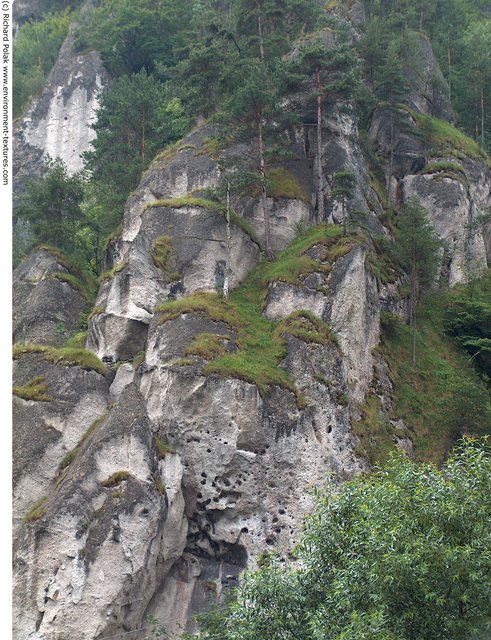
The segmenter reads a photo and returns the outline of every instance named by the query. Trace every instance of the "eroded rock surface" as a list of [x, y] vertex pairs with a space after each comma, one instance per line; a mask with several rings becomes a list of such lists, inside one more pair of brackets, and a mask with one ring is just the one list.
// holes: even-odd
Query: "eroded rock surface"
[[16, 269], [13, 274], [13, 338], [15, 343], [61, 344], [80, 326], [80, 316], [87, 304], [81, 292], [63, 278], [75, 277], [63, 261], [53, 253], [45, 249], [38, 249], [29, 255]]
[[[264, 238], [264, 214], [257, 190], [231, 194], [232, 208], [239, 218], [232, 218], [229, 239], [224, 211], [214, 199], [231, 166], [254, 167], [254, 140], [217, 151], [209, 139], [217, 135], [213, 126], [202, 126], [154, 161], [127, 202], [121, 233], [111, 244], [86, 344], [110, 365], [107, 378], [92, 371], [46, 363], [40, 354], [27, 354], [15, 362], [15, 381], [20, 387], [42, 376], [52, 401], [14, 398], [16, 427], [15, 458], [15, 640], [97, 639], [133, 631], [135, 640], [149, 613], [160, 618], [171, 632], [194, 628], [193, 615], [207, 607], [267, 550], [287, 558], [298, 537], [302, 519], [312, 506], [310, 487], [322, 485], [328, 475], [338, 483], [369, 466], [356, 452], [357, 439], [351, 430], [368, 391], [377, 393], [383, 414], [389, 418], [392, 385], [383, 358], [373, 351], [379, 340], [381, 308], [407, 315], [407, 301], [398, 290], [404, 279], [382, 283], [374, 276], [374, 235], [391, 236], [383, 224], [384, 198], [361, 143], [352, 106], [338, 104], [327, 110], [323, 130], [323, 186], [326, 220], [316, 220], [315, 132], [312, 126], [297, 127], [287, 142], [293, 159], [280, 165], [295, 192], [268, 194], [267, 204], [273, 250], [280, 253], [301, 230], [316, 223], [344, 223], [342, 205], [332, 194], [333, 174], [350, 170], [357, 180], [349, 208], [363, 218], [347, 217], [347, 235], [315, 244], [305, 251], [314, 265], [301, 276], [269, 279], [262, 309], [265, 317], [281, 324], [286, 351], [279, 365], [292, 385], [258, 387], [242, 378], [206, 373], [212, 356], [189, 348], [202, 333], [214, 336], [228, 355], [241, 348], [241, 333], [234, 323], [191, 308], [165, 317], [158, 305], [196, 293], [234, 290], [260, 261]], [[463, 173], [447, 176], [428, 169], [427, 149], [401, 125], [394, 140], [389, 140], [390, 118], [385, 108], [373, 114], [372, 141], [384, 155], [391, 202], [398, 209], [413, 194], [427, 207], [439, 236], [447, 240], [447, 263], [450, 282], [461, 281], [484, 264], [485, 241], [478, 220], [489, 204], [488, 170], [478, 159], [462, 159]], [[47, 277], [61, 267], [51, 255], [41, 251], [20, 265], [16, 277], [15, 339], [56, 343], [57, 322], [67, 311], [56, 287], [69, 286]], [[426, 73], [412, 80], [411, 109], [440, 117], [451, 117], [435, 76], [434, 59], [421, 40]], [[301, 310], [330, 326], [333, 335], [319, 342], [289, 331], [288, 318]], [[287, 108], [305, 115], [305, 125], [314, 122], [309, 91], [291, 97]], [[391, 423], [394, 443], [411, 453], [411, 443], [403, 424]], [[416, 123], [408, 110], [402, 110], [412, 127]], [[33, 502], [47, 498], [30, 512]]]
[[[15, 125], [13, 146], [14, 160], [14, 200], [18, 190], [22, 188], [22, 180], [42, 175], [44, 171], [44, 163], [48, 156], [54, 159], [61, 158], [65, 163], [69, 172], [73, 173], [83, 168], [81, 154], [87, 150], [96, 133], [90, 126], [95, 122], [97, 109], [99, 105], [99, 93], [109, 83], [109, 77], [101, 62], [98, 52], [94, 51], [83, 53], [76, 52], [75, 35], [77, 24], [72, 24], [66, 39], [62, 46], [57, 60], [40, 95], [34, 99], [23, 115]], [[80, 12], [90, 11], [93, 0], [86, 0]]]

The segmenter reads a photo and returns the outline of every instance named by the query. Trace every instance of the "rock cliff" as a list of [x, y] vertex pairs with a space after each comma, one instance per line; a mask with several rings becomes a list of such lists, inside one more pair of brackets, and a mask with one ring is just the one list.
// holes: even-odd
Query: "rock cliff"
[[[22, 188], [22, 182], [27, 177], [31, 178], [43, 174], [45, 158], [61, 158], [67, 166], [69, 172], [73, 173], [83, 168], [81, 154], [88, 149], [95, 133], [91, 127], [96, 118], [96, 111], [99, 105], [98, 94], [109, 84], [109, 77], [96, 51], [82, 52], [76, 51], [75, 34], [78, 22], [74, 22], [61, 49], [57, 60], [40, 95], [34, 98], [22, 117], [15, 123], [13, 144], [14, 164], [14, 199], [17, 191]], [[33, 2], [14, 3], [16, 19], [20, 22], [39, 15], [39, 5]], [[82, 14], [90, 10], [93, 4], [92, 0], [86, 0], [80, 10]]]
[[[269, 549], [286, 558], [293, 548], [303, 517], [313, 505], [309, 490], [330, 476], [335, 483], [369, 468], [351, 428], [378, 369], [380, 379], [385, 364], [373, 352], [379, 341], [381, 308], [405, 311], [396, 284], [383, 283], [373, 268], [376, 251], [372, 235], [390, 235], [383, 216], [383, 194], [351, 109], [338, 103], [324, 118], [323, 174], [329, 222], [342, 223], [340, 205], [331, 194], [332, 174], [348, 169], [357, 176], [352, 208], [364, 214], [366, 234], [353, 222], [346, 236], [316, 224], [315, 145], [313, 127], [299, 127], [289, 141], [293, 159], [278, 167], [295, 185], [294, 193], [277, 190], [267, 201], [275, 260], [270, 268], [261, 258], [265, 230], [260, 198], [253, 192], [233, 196], [231, 222], [213, 196], [234, 158], [253, 156], [253, 141], [210, 152], [214, 128], [205, 124], [155, 159], [126, 205], [121, 233], [109, 246], [101, 285], [89, 324], [86, 350], [68, 354], [60, 348], [60, 333], [73, 331], [84, 301], [68, 282], [51, 275], [70, 270], [46, 249], [35, 252], [16, 269], [13, 295], [18, 302], [13, 336], [19, 344], [14, 365], [15, 396], [14, 513], [15, 640], [97, 639], [125, 632], [134, 640], [142, 638], [148, 613], [164, 621], [171, 632], [194, 628], [193, 613], [205, 608]], [[374, 112], [370, 137], [382, 155], [390, 197], [400, 203], [415, 193], [429, 210], [438, 235], [447, 241], [444, 265], [451, 283], [464, 281], [471, 269], [479, 271], [486, 265], [484, 231], [476, 221], [489, 205], [489, 170], [483, 158], [465, 153], [450, 137], [443, 147], [421, 148], [416, 133], [423, 117], [445, 117], [444, 107], [433, 112], [416, 88], [411, 104], [399, 113], [410, 125], [390, 135], [383, 105]], [[40, 118], [23, 121], [22, 138], [40, 152], [49, 151], [49, 144], [34, 145], [34, 129], [48, 132], [49, 114], [83, 96], [81, 113], [88, 113], [99, 73], [91, 62], [89, 78], [64, 96], [53, 71]], [[272, 342], [278, 345], [274, 360], [261, 363], [263, 378], [249, 368], [248, 349], [267, 357]], [[295, 110], [309, 108], [307, 93], [290, 98]], [[217, 294], [226, 284], [232, 292], [228, 300]], [[410, 448], [393, 429], [393, 443]], [[284, 266], [288, 255], [296, 260], [293, 272]], [[54, 154], [66, 151], [53, 143]]]

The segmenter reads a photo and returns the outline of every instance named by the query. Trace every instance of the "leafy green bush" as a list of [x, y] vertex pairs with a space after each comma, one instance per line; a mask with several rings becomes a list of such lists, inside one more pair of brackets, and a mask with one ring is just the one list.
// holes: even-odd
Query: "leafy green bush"
[[297, 567], [277, 562], [273, 556], [263, 559], [261, 570], [247, 573], [231, 602], [205, 617], [203, 640], [388, 640], [466, 640], [488, 623], [491, 615], [490, 556], [491, 536], [489, 525], [491, 515], [491, 459], [489, 445], [467, 440], [454, 453], [442, 470], [430, 465], [420, 466], [399, 454], [392, 457], [386, 466], [370, 476], [361, 476], [340, 486], [334, 485], [318, 493], [315, 511], [307, 520], [304, 534], [296, 552], [299, 563]]

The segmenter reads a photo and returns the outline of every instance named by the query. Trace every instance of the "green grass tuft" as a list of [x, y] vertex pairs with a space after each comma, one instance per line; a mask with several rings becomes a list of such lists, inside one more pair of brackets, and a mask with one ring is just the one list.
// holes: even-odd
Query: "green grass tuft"
[[[335, 260], [349, 251], [357, 240], [355, 236], [341, 237], [341, 227], [321, 225], [305, 231], [284, 251], [272, 262], [263, 260], [232, 293], [229, 300], [225, 300], [215, 293], [196, 293], [179, 300], [167, 302], [158, 307], [161, 323], [174, 319], [185, 313], [203, 313], [216, 322], [223, 322], [236, 333], [237, 351], [216, 357], [203, 368], [203, 374], [214, 374], [240, 379], [256, 385], [262, 396], [270, 385], [277, 385], [294, 393], [299, 407], [305, 407], [305, 401], [285, 372], [278, 365], [287, 353], [282, 333], [286, 327], [290, 333], [295, 331], [306, 340], [322, 344], [334, 343], [334, 338], [325, 324], [305, 311], [302, 317], [294, 317], [278, 328], [282, 324], [265, 318], [262, 312], [269, 284], [276, 280], [298, 283], [301, 276], [312, 272], [330, 268]], [[323, 245], [325, 266], [304, 254], [315, 245]]]
[[129, 471], [121, 470], [114, 473], [109, 477], [105, 480], [101, 482], [101, 485], [106, 488], [112, 488], [118, 486], [122, 482], [128, 479], [130, 476]]
[[171, 366], [174, 367], [179, 367], [190, 366], [196, 364], [196, 362], [191, 358], [180, 358], [172, 362]]
[[105, 376], [107, 373], [107, 368], [94, 353], [84, 349], [64, 347], [58, 348], [45, 345], [29, 344], [18, 344], [13, 346], [13, 358], [17, 359], [29, 353], [37, 353], [42, 354], [45, 361], [55, 365], [74, 366], [78, 366], [85, 370], [93, 370], [100, 374]]
[[160, 313], [159, 323], [161, 324], [187, 313], [202, 313], [208, 316], [212, 320], [218, 322], [223, 322], [233, 329], [238, 327], [238, 319], [234, 311], [233, 307], [216, 293], [204, 292], [198, 292], [174, 301], [169, 301], [156, 306], [156, 312]]
[[24, 523], [30, 523], [40, 519], [46, 514], [45, 504], [48, 498], [47, 497], [43, 497], [38, 500], [24, 516]]
[[201, 357], [207, 360], [212, 360], [218, 357], [225, 355], [226, 351], [223, 343], [227, 341], [227, 337], [223, 335], [203, 332], [197, 335], [186, 349], [184, 354], [187, 356], [191, 355]]
[[274, 198], [297, 199], [301, 200], [309, 205], [309, 197], [305, 189], [296, 175], [285, 167], [276, 167], [268, 170], [266, 177], [266, 187], [267, 195]]
[[158, 435], [154, 435], [154, 440], [157, 452], [158, 459], [160, 460], [166, 457], [166, 455], [174, 453], [174, 451], [166, 441], [162, 440]]
[[153, 260], [154, 264], [161, 269], [164, 273], [168, 282], [172, 282], [180, 279], [181, 275], [176, 270], [176, 265], [177, 257], [175, 249], [172, 244], [169, 236], [162, 236], [153, 241], [153, 252], [154, 250]]
[[66, 341], [64, 347], [68, 348], [72, 348], [83, 349], [87, 338], [87, 331], [82, 331], [77, 333]]
[[465, 171], [464, 167], [460, 164], [455, 162], [445, 161], [435, 161], [427, 164], [420, 172], [422, 174], [431, 174], [443, 172], [450, 173], [462, 174], [461, 177], [465, 177]]
[[102, 273], [99, 278], [99, 282], [102, 283], [113, 278], [118, 273], [124, 269], [128, 264], [128, 259], [126, 259], [121, 263], [117, 264], [110, 269]]
[[105, 308], [103, 306], [97, 305], [99, 306], [94, 307], [88, 316], [87, 323], [97, 315], [103, 314], [105, 312]]
[[75, 458], [76, 453], [75, 449], [70, 451], [62, 458], [62, 459], [59, 465], [59, 470], [61, 471], [67, 467], [72, 463]]
[[486, 154], [481, 148], [478, 143], [467, 136], [461, 131], [446, 121], [416, 112], [406, 107], [405, 108], [416, 121], [418, 126], [425, 134], [429, 142], [434, 146], [433, 153], [437, 153], [440, 155], [452, 155], [456, 157], [466, 156], [475, 160], [486, 159]]
[[277, 330], [281, 335], [288, 334], [308, 343], [313, 343], [323, 345], [333, 344], [337, 346], [337, 340], [328, 325], [326, 324], [311, 312], [304, 310], [300, 310], [293, 313], [280, 323]]
[[46, 402], [50, 402], [54, 399], [46, 393], [48, 387], [44, 376], [40, 375], [32, 379], [23, 386], [13, 388], [13, 394], [25, 400], [39, 401]]

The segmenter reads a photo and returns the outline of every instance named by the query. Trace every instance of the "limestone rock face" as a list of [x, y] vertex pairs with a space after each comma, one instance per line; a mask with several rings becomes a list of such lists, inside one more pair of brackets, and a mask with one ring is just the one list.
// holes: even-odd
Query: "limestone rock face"
[[490, 203], [489, 184], [490, 173], [486, 163], [470, 160], [463, 163], [464, 173], [441, 173], [406, 176], [403, 181], [404, 198], [416, 197], [429, 213], [436, 233], [443, 242], [448, 258], [448, 277], [450, 286], [483, 274], [487, 264], [485, 237], [483, 226], [479, 222], [479, 218], [485, 215]]
[[[327, 277], [320, 273], [312, 274], [305, 279], [300, 287], [280, 282], [273, 283], [270, 287], [264, 312], [267, 317], [273, 320], [283, 319], [299, 309], [308, 310], [326, 322], [335, 332], [343, 355], [347, 381], [352, 387], [353, 396], [358, 402], [362, 400], [371, 380], [373, 367], [372, 350], [379, 342], [379, 317], [380, 307], [377, 283], [367, 266], [366, 251], [362, 246], [356, 246], [345, 256], [338, 259]], [[323, 248], [314, 246], [309, 254], [313, 256]]]
[[80, 292], [71, 284], [62, 278], [73, 275], [57, 256], [48, 250], [39, 249], [23, 260], [13, 273], [13, 337], [15, 343], [62, 344], [80, 324], [80, 315], [85, 308], [86, 302]]
[[[77, 25], [73, 24], [61, 49], [57, 60], [39, 97], [35, 98], [21, 119], [15, 124], [13, 145], [14, 161], [14, 198], [24, 179], [42, 175], [43, 164], [47, 157], [62, 158], [71, 174], [83, 168], [81, 154], [88, 149], [95, 133], [91, 126], [95, 121], [99, 100], [98, 94], [109, 83], [109, 77], [102, 64], [98, 52], [77, 53], [74, 40]], [[92, 0], [86, 0], [80, 12], [91, 10]]]
[[[155, 590], [156, 577], [175, 552], [171, 546], [160, 545], [168, 516], [172, 512], [166, 496], [154, 443], [143, 403], [135, 388], [131, 388], [86, 441], [81, 444], [78, 455], [47, 499], [38, 518], [25, 528], [19, 536], [15, 549], [15, 591], [18, 608], [15, 638], [41, 639], [58, 637], [61, 629], [69, 637], [90, 639], [126, 628], [142, 627], [141, 612]], [[37, 618], [25, 615], [27, 611], [37, 611]]]
[[49, 494], [51, 484], [58, 475], [62, 461], [79, 443], [88, 429], [107, 409], [108, 399], [108, 383], [104, 377], [93, 371], [87, 371], [78, 367], [58, 366], [45, 362], [40, 354], [26, 354], [14, 362], [13, 373], [14, 386], [22, 388], [38, 377], [47, 388], [44, 394], [47, 398], [43, 401], [26, 399], [14, 395], [13, 408], [13, 419], [15, 426], [15, 436], [13, 444], [13, 521], [14, 533], [22, 524], [22, 519], [36, 501]]
[[170, 631], [178, 630], [179, 625], [192, 629], [191, 611], [227, 586], [234, 584], [240, 571], [267, 548], [286, 555], [295, 542], [302, 519], [312, 506], [307, 487], [323, 483], [329, 470], [338, 478], [348, 477], [364, 466], [352, 453], [349, 423], [349, 407], [341, 400], [348, 392], [343, 360], [336, 346], [308, 345], [292, 337], [287, 340], [288, 354], [282, 364], [306, 399], [307, 407], [300, 410], [292, 393], [275, 387], [262, 397], [255, 386], [239, 380], [202, 375], [200, 360], [190, 365], [179, 364], [185, 347], [201, 323], [203, 330], [226, 334], [228, 329], [216, 322], [214, 328], [193, 314], [187, 314], [179, 318], [150, 326], [146, 357], [140, 376], [140, 390], [147, 403], [148, 414], [154, 429], [169, 445], [181, 461], [183, 468], [182, 488], [189, 528], [186, 545], [186, 556], [161, 585], [150, 606], [148, 612], [168, 621]]
[[[407, 303], [398, 290], [403, 281], [382, 284], [375, 276], [376, 235], [391, 236], [384, 226], [384, 186], [377, 182], [351, 105], [333, 104], [324, 116], [322, 158], [325, 221], [316, 220], [316, 142], [312, 96], [307, 92], [289, 97], [287, 108], [306, 117], [285, 142], [292, 158], [280, 164], [281, 180], [269, 190], [267, 204], [273, 250], [278, 254], [305, 228], [317, 223], [346, 223], [346, 234], [330, 243], [327, 235], [305, 251], [310, 267], [302, 276], [288, 278], [279, 269], [266, 287], [261, 309], [266, 319], [278, 322], [286, 346], [279, 365], [292, 384], [255, 386], [244, 372], [242, 378], [208, 373], [209, 355], [189, 348], [200, 334], [213, 334], [228, 355], [241, 348], [242, 333], [229, 318], [190, 309], [166, 317], [158, 305], [192, 294], [234, 291], [261, 260], [264, 243], [264, 212], [256, 186], [232, 193], [230, 230], [216, 192], [237, 169], [253, 170], [257, 159], [253, 139], [216, 151], [216, 128], [202, 125], [154, 161], [127, 202], [120, 235], [111, 242], [88, 333], [87, 347], [108, 363], [108, 375], [46, 362], [41, 354], [26, 354], [14, 362], [14, 381], [19, 388], [41, 378], [49, 398], [14, 398], [14, 528], [15, 640], [97, 639], [133, 631], [132, 640], [143, 640], [145, 621], [149, 613], [164, 621], [170, 633], [194, 629], [193, 615], [205, 609], [268, 549], [286, 559], [297, 541], [303, 517], [313, 507], [309, 488], [322, 485], [329, 474], [335, 484], [369, 467], [355, 452], [358, 441], [351, 428], [369, 389], [375, 391], [389, 420], [392, 384], [382, 357], [374, 351], [379, 341], [381, 308], [407, 315]], [[439, 236], [447, 241], [446, 262], [450, 283], [461, 281], [484, 264], [486, 247], [480, 217], [489, 204], [489, 173], [480, 160], [464, 159], [458, 176], [428, 169], [427, 150], [401, 126], [394, 145], [389, 142], [390, 114], [381, 108], [374, 113], [371, 140], [384, 155], [393, 145], [398, 152], [384, 166], [392, 202], [398, 208], [413, 194], [427, 207]], [[58, 326], [75, 327], [83, 300], [69, 285], [51, 276], [67, 270], [51, 253], [41, 250], [21, 263], [14, 278], [14, 340], [59, 344]], [[435, 63], [425, 41], [420, 41], [427, 75], [412, 79], [411, 109], [441, 117], [451, 116], [436, 83], [432, 101], [427, 98]], [[357, 180], [348, 210], [359, 212], [345, 220], [342, 205], [332, 193], [332, 178], [339, 171], [351, 171]], [[288, 317], [301, 311], [312, 326], [320, 319], [332, 329], [320, 341], [292, 329]], [[395, 444], [412, 453], [404, 425], [392, 424]], [[47, 114], [57, 91], [43, 102]]]

